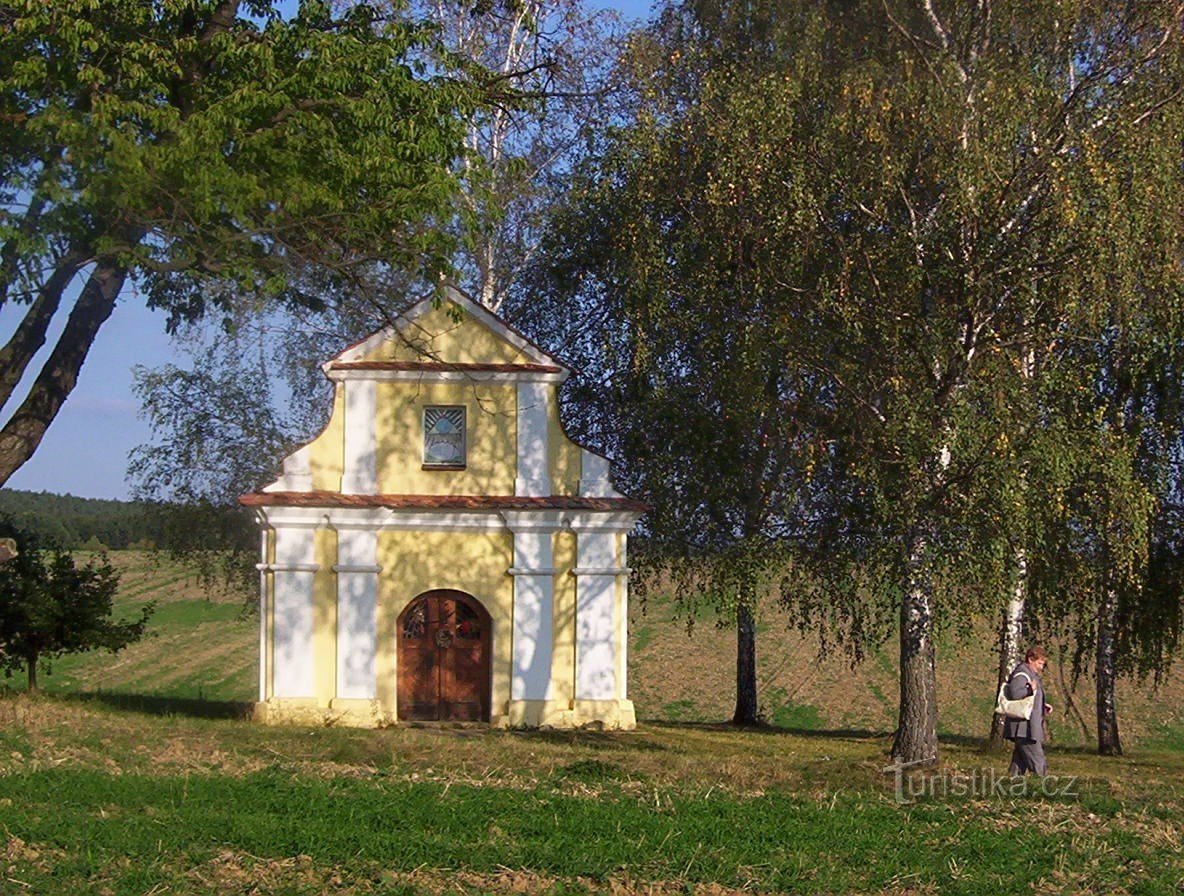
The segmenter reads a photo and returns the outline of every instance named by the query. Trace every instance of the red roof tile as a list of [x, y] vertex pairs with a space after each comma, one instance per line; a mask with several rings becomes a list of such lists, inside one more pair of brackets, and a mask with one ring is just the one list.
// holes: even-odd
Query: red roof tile
[[348, 507], [383, 507], [400, 510], [485, 511], [518, 510], [545, 510], [550, 509], [604, 511], [631, 511], [644, 512], [649, 507], [643, 502], [628, 498], [583, 497], [579, 496], [537, 496], [409, 495], [380, 494], [370, 495], [346, 494], [327, 491], [290, 492], [252, 492], [239, 497], [239, 503], [245, 506]]
[[426, 361], [335, 361], [330, 364], [331, 370], [410, 371], [437, 372], [441, 371], [511, 373], [562, 373], [564, 368], [556, 366], [530, 363], [524, 364], [498, 363], [457, 363]]

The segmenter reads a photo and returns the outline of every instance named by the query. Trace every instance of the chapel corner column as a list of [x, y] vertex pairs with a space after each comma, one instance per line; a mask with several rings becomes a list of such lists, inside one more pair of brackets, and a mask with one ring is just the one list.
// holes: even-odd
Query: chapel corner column
[[637, 726], [633, 702], [627, 698], [626, 668], [627, 650], [627, 593], [629, 569], [624, 565], [624, 540], [636, 519], [636, 514], [607, 514], [588, 512], [572, 516], [571, 526], [577, 537], [577, 567], [571, 571], [576, 577], [576, 664], [574, 712], [576, 724], [599, 724], [611, 729], [631, 729]]
[[294, 721], [321, 722], [321, 716], [316, 695], [313, 639], [314, 635], [314, 593], [316, 577], [322, 568], [316, 561], [316, 533], [319, 523], [315, 516], [300, 514], [293, 519], [275, 515], [269, 517], [270, 535], [264, 535], [264, 562], [259, 564], [264, 593], [261, 604], [264, 614], [260, 621], [261, 674], [260, 700], [255, 709], [255, 717], [262, 722]]
[[272, 691], [271, 670], [273, 664], [270, 647], [272, 634], [273, 619], [270, 611], [273, 604], [274, 582], [273, 564], [274, 560], [274, 531], [271, 527], [263, 510], [258, 510], [256, 516], [261, 532], [260, 562], [255, 565], [259, 575], [259, 596], [258, 687], [257, 708], [259, 713], [265, 713], [262, 708]]

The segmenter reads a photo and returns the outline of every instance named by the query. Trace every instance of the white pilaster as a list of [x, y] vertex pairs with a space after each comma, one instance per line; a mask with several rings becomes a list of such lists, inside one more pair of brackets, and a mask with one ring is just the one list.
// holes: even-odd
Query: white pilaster
[[577, 529], [577, 567], [574, 571], [577, 577], [576, 618], [576, 700], [610, 700], [618, 698], [619, 669], [618, 664], [619, 649], [616, 622], [616, 581], [621, 571], [614, 556], [615, 532], [602, 529]]
[[276, 528], [275, 561], [270, 567], [274, 577], [272, 697], [314, 697], [314, 679], [312, 642], [313, 626], [313, 580], [317, 569], [313, 528]]
[[551, 677], [553, 646], [553, 619], [554, 577], [552, 539], [556, 524], [550, 521], [530, 519], [527, 514], [503, 514], [514, 536], [514, 566], [510, 571], [514, 578], [511, 700], [551, 700]]
[[338, 583], [336, 696], [340, 698], [371, 699], [376, 698], [376, 677], [375, 668], [377, 621], [376, 616], [379, 567], [377, 563], [377, 532], [373, 530], [353, 529], [339, 529], [338, 534], [338, 562], [334, 567]]
[[268, 572], [269, 568], [267, 563], [269, 531], [267, 527], [265, 518], [260, 517], [260, 522], [263, 526], [261, 533], [261, 552], [260, 563], [256, 566], [260, 574], [259, 625], [259, 702], [267, 699], [267, 689], [268, 641], [267, 637], [268, 623]]
[[376, 450], [376, 383], [370, 379], [346, 379], [340, 386], [345, 390], [344, 405], [344, 469], [342, 481], [342, 492], [348, 494], [375, 494], [377, 489]]
[[549, 464], [549, 444], [547, 402], [553, 386], [542, 381], [519, 381], [517, 388], [517, 475], [515, 483], [515, 494], [521, 496], [548, 496], [552, 492]]

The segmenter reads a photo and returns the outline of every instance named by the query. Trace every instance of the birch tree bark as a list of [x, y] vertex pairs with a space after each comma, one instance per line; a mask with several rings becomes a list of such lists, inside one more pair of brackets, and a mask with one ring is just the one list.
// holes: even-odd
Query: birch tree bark
[[[1014, 551], [1015, 580], [1012, 593], [1003, 611], [999, 631], [999, 662], [996, 685], [996, 693], [1016, 666], [1023, 658], [1023, 623], [1027, 589], [1028, 566], [1026, 551], [1021, 547]], [[1005, 716], [993, 712], [988, 741], [990, 747], [999, 749], [1003, 744]]]
[[1115, 687], [1117, 676], [1117, 630], [1118, 596], [1114, 588], [1106, 588], [1098, 607], [1097, 616], [1097, 640], [1095, 664], [1097, 731], [1098, 752], [1102, 755], [1111, 756], [1122, 755], [1122, 749], [1118, 726]]

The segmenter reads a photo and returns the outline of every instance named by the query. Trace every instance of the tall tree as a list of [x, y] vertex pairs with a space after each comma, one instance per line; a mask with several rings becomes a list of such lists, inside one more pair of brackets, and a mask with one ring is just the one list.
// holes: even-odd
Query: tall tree
[[768, 240], [770, 229], [794, 227], [797, 210], [787, 206], [773, 172], [790, 179], [808, 162], [781, 141], [795, 113], [793, 90], [781, 77], [761, 78], [767, 61], [709, 61], [715, 53], [700, 43], [694, 16], [667, 8], [658, 27], [635, 38], [621, 73], [630, 86], [631, 119], [627, 127], [610, 130], [575, 176], [566, 206], [557, 212], [523, 307], [514, 309], [520, 324], [572, 358], [579, 373], [565, 395], [569, 422], [582, 438], [616, 459], [622, 487], [649, 500], [645, 546], [635, 554], [649, 574], [673, 583], [689, 617], [705, 601], [737, 626], [735, 724], [759, 721], [755, 630], [758, 596], [783, 577], [786, 541], [800, 528], [809, 452], [802, 420], [823, 404], [816, 378], [792, 362], [787, 338], [794, 325], [783, 287], [801, 253], [780, 255], [786, 244]]
[[[629, 126], [611, 135], [589, 185], [577, 181], [573, 201], [587, 210], [569, 215], [556, 246], [575, 259], [568, 278], [586, 304], [647, 289], [675, 308], [698, 287], [698, 262], [735, 245], [727, 228], [710, 223], [698, 231], [700, 254], [683, 256], [678, 238], [689, 207], [630, 208], [635, 192], [662, 178], [694, 173], [694, 149], [653, 160], [630, 147], [675, 128], [694, 111], [716, 71], [747, 63], [749, 78], [732, 80], [730, 102], [713, 109], [742, 138], [697, 182], [703, 194], [738, 203], [759, 222], [760, 251], [776, 263], [758, 269], [762, 299], [780, 309], [779, 345], [818, 401], [799, 448], [823, 444], [802, 537], [803, 555], [826, 586], [797, 592], [806, 620], [838, 626], [849, 642], [883, 637], [888, 610], [895, 614], [900, 648], [900, 707], [893, 756], [904, 763], [937, 759], [935, 627], [998, 605], [998, 596], [1015, 583], [1014, 507], [1041, 506], [1043, 481], [1025, 473], [1050, 404], [1042, 389], [1092, 389], [1091, 370], [1075, 369], [1070, 348], [1105, 336], [1100, 323], [1116, 305], [1133, 313], [1157, 302], [1177, 328], [1181, 297], [1178, 140], [1181, 100], [1180, 3], [1113, 4], [869, 2], [786, 8], [774, 3], [689, 1], [666, 6], [650, 58], [658, 70], [681, 72], [674, 83], [642, 84], [640, 107]], [[641, 352], [659, 341], [663, 319], [648, 317], [643, 329], [630, 320], [602, 341], [610, 353], [634, 338]], [[754, 119], [772, 130], [769, 158], [746, 150]], [[1025, 375], [1019, 371], [1031, 346], [1041, 346], [1042, 361]], [[1139, 202], [1116, 201], [1116, 190], [1138, 188]], [[626, 210], [617, 218], [601, 210], [615, 202]], [[1075, 438], [1098, 444], [1092, 435], [1070, 428]], [[569, 234], [602, 233], [599, 243]], [[686, 41], [669, 53], [668, 36]]]
[[292, 271], [313, 266], [342, 281], [377, 263], [427, 273], [445, 269], [455, 244], [441, 224], [456, 214], [457, 162], [464, 154], [462, 123], [486, 91], [435, 66], [431, 75], [415, 62], [431, 33], [408, 19], [360, 3], [338, 13], [319, 0], [306, 0], [287, 22], [265, 0], [197, 0], [33, 3], [20, 1], [0, 5], [0, 304], [26, 307], [19, 324], [0, 352], [0, 398], [9, 399], [45, 341], [54, 316], [73, 301], [64, 327], [26, 397], [0, 428], [0, 484], [30, 457], [72, 389], [94, 338], [129, 285], [176, 321], [197, 319], [209, 308], [253, 307], [261, 302], [320, 308], [321, 294], [306, 289]]
[[[905, 762], [936, 756], [932, 629], [940, 577], [956, 572], [951, 557], [1000, 557], [999, 527], [981, 524], [1007, 519], [999, 499], [1017, 496], [1024, 505], [1043, 501], [1058, 481], [1020, 476], [1022, 452], [1037, 444], [1033, 423], [1046, 408], [1019, 400], [1030, 345], [1052, 347], [1038, 369], [1027, 371], [1040, 388], [1089, 389], [1094, 366], [1076, 368], [1072, 359], [1081, 340], [1104, 341], [1109, 315], [1148, 317], [1153, 306], [1162, 308], [1168, 339], [1178, 339], [1180, 219], [1170, 212], [1180, 187], [1178, 135], [1182, 77], [1180, 4], [1078, 4], [1070, 11], [1052, 5], [983, 3], [969, 8], [926, 3], [885, 5], [882, 22], [891, 40], [890, 68], [861, 64], [845, 82], [854, 104], [842, 130], [872, 143], [870, 175], [852, 181], [839, 208], [862, 223], [832, 268], [839, 290], [876, 298], [875, 322], [839, 302], [830, 329], [844, 342], [825, 360], [880, 411], [892, 407], [895, 420], [864, 417], [856, 456], [885, 501], [907, 511], [894, 514], [901, 553], [901, 715], [893, 754]], [[1074, 444], [1100, 448], [1111, 463], [1126, 455], [1126, 448], [1076, 429]], [[883, 350], [884, 363], [852, 361], [846, 347]], [[999, 451], [999, 439], [1018, 432], [1029, 436], [1019, 452]], [[901, 423], [907, 424], [876, 454], [864, 450]], [[979, 581], [1015, 582], [1015, 569], [997, 579], [979, 565]], [[1145, 170], [1137, 202], [1121, 199]], [[960, 513], [959, 505], [989, 512], [979, 522]]]
[[464, 171], [467, 188], [462, 199], [469, 212], [468, 227], [456, 258], [460, 282], [483, 305], [497, 312], [538, 250], [541, 222], [563, 184], [582, 131], [605, 126], [616, 112], [618, 92], [609, 74], [619, 48], [618, 15], [610, 9], [591, 9], [580, 0], [418, 0], [413, 6], [440, 29], [441, 48], [494, 74], [530, 101], [515, 108], [501, 105], [479, 110], [467, 120], [465, 141], [469, 151]]

